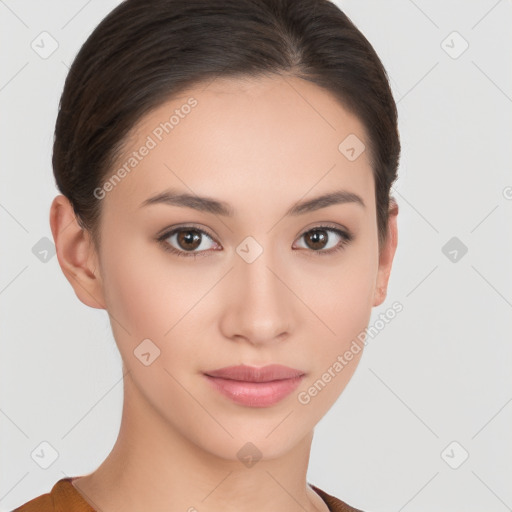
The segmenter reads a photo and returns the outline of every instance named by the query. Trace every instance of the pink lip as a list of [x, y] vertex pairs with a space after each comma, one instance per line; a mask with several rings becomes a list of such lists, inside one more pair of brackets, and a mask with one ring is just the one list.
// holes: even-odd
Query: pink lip
[[242, 365], [222, 368], [218, 370], [205, 372], [205, 378], [221, 393], [237, 403], [253, 407], [266, 407], [276, 404], [290, 394], [293, 390], [297, 388], [305, 374], [305, 372], [280, 365], [271, 365], [259, 368]]

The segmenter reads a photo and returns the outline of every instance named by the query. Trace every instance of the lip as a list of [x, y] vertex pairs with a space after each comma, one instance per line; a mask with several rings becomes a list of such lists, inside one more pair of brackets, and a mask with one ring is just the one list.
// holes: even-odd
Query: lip
[[267, 407], [278, 403], [296, 389], [305, 375], [303, 371], [280, 365], [270, 365], [259, 368], [243, 365], [226, 367], [216, 370], [205, 372], [204, 376], [216, 390], [236, 403], [252, 407]]

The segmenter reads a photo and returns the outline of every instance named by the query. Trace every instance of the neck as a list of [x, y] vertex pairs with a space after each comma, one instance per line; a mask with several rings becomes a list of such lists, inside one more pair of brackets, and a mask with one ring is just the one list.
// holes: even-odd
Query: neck
[[203, 449], [174, 428], [143, 398], [128, 374], [125, 378], [125, 395], [120, 432], [112, 451], [95, 472], [74, 480], [73, 485], [97, 511], [120, 510], [131, 512], [146, 510], [153, 512], [260, 512], [264, 511], [295, 512], [307, 512], [328, 511], [327, 506], [314, 490], [307, 485], [306, 477], [313, 431], [287, 452], [277, 457], [267, 459], [263, 456], [257, 463], [250, 459], [251, 449], [243, 464], [236, 454], [230, 453], [224, 458]]

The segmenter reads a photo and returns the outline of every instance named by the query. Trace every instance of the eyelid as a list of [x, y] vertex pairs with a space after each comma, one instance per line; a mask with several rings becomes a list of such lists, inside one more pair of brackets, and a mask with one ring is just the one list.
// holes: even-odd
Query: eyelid
[[157, 233], [156, 238], [160, 239], [162, 238], [166, 238], [174, 232], [178, 230], [184, 230], [188, 228], [194, 229], [201, 232], [207, 234], [210, 238], [215, 239], [216, 235], [212, 234], [208, 229], [203, 227], [198, 224], [192, 223], [183, 223], [185, 224], [180, 224], [172, 226], [168, 226]]
[[345, 234], [349, 237], [353, 237], [351, 230], [344, 226], [340, 224], [328, 221], [322, 222], [324, 221], [317, 221], [308, 226], [300, 231], [297, 237], [299, 237], [311, 231], [324, 228], [325, 229], [331, 229], [337, 231], [343, 232]]

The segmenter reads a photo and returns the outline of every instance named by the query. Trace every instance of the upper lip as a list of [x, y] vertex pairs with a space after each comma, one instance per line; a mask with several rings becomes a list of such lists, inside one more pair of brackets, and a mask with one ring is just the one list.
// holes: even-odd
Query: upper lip
[[276, 364], [260, 367], [253, 367], [245, 365], [231, 366], [205, 372], [204, 373], [209, 376], [248, 382], [267, 382], [277, 380], [281, 380], [293, 378], [301, 376], [305, 374], [305, 372], [285, 366]]

